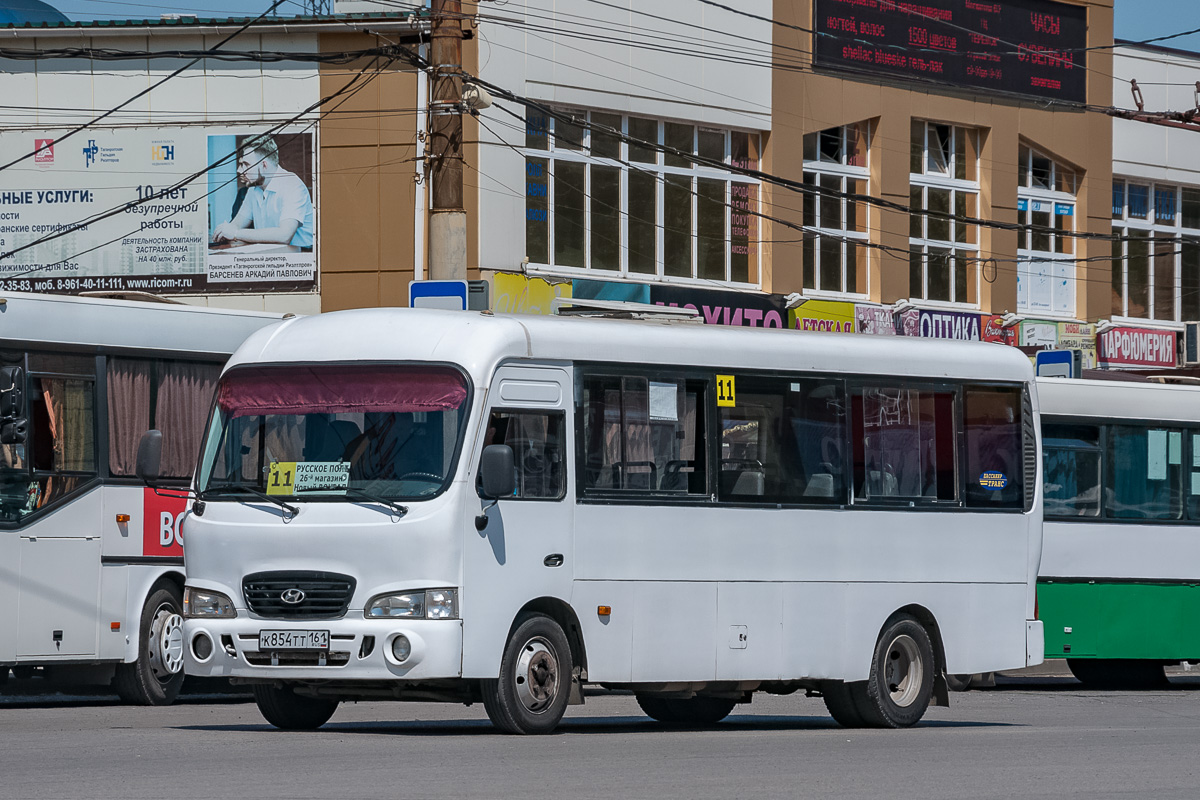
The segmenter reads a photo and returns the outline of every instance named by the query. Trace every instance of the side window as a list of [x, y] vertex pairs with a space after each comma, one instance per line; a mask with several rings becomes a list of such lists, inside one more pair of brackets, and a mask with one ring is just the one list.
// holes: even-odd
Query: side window
[[1183, 510], [1182, 431], [1128, 426], [1111, 426], [1107, 432], [1105, 515], [1114, 518], [1153, 519], [1181, 519]]
[[1187, 492], [1188, 518], [1194, 520], [1200, 520], [1200, 432], [1192, 431], [1188, 433], [1191, 439], [1190, 446], [1190, 462]]
[[582, 456], [581, 477], [584, 491], [594, 493], [647, 493], [683, 496], [707, 493], [704, 409], [705, 382], [667, 377], [586, 376], [582, 385]]
[[515, 499], [560, 499], [565, 496], [566, 476], [566, 461], [564, 457], [565, 435], [565, 415], [560, 412], [522, 411], [507, 411], [497, 410], [492, 412], [488, 422], [485, 445], [505, 444], [513, 448], [516, 476]]
[[1043, 427], [1044, 512], [1046, 517], [1098, 517], [1100, 513], [1100, 473], [1101, 459], [1100, 432], [1098, 426], [1045, 423]]
[[718, 498], [723, 501], [836, 504], [845, 503], [844, 459], [844, 393], [840, 381], [737, 376], [733, 406], [718, 406], [721, 441], [718, 480]]
[[34, 474], [28, 489], [25, 513], [45, 507], [70, 493], [96, 474], [94, 381], [74, 378], [55, 378], [35, 376], [31, 381], [30, 410], [30, 439], [27, 445]]
[[1022, 427], [1021, 423], [1022, 391], [1020, 387], [984, 387], [966, 386], [964, 391], [966, 506], [973, 508], [1024, 508], [1022, 465]]
[[854, 470], [854, 497], [861, 501], [956, 502], [959, 498], [959, 483], [957, 462], [955, 392], [944, 389], [917, 389], [882, 386], [867, 386], [853, 393], [852, 401], [852, 439]]

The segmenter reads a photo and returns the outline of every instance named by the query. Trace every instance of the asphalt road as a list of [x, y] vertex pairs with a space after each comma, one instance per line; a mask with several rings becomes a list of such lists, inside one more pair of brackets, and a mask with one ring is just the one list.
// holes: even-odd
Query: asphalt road
[[481, 707], [377, 703], [346, 705], [317, 733], [283, 733], [266, 726], [253, 703], [226, 696], [198, 696], [170, 708], [126, 708], [102, 697], [5, 697], [0, 706], [0, 797], [5, 798], [485, 798], [848, 798], [1194, 798], [1200, 795], [1200, 678], [1178, 677], [1170, 689], [1140, 692], [1089, 692], [1069, 678], [1042, 676], [1003, 681], [995, 688], [952, 695], [952, 708], [932, 708], [921, 725], [904, 731], [845, 730], [832, 723], [819, 699], [758, 696], [719, 726], [705, 730], [668, 730], [646, 719], [628, 694], [591, 695], [584, 707], [572, 707], [558, 734], [546, 737], [513, 737], [494, 734]]

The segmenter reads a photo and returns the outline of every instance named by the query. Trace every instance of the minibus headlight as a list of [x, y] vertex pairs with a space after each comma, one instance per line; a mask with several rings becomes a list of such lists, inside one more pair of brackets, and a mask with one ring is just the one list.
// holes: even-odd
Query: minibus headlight
[[189, 587], [185, 587], [183, 601], [183, 616], [187, 618], [233, 618], [237, 616], [231, 599], [225, 595], [217, 592]]
[[437, 619], [456, 619], [458, 615], [456, 589], [432, 589], [428, 590], [381, 595], [372, 599], [365, 611], [366, 618], [414, 618]]

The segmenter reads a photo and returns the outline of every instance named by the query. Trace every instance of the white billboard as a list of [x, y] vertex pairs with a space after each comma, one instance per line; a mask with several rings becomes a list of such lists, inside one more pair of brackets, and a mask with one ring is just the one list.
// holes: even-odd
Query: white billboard
[[0, 290], [69, 293], [88, 291], [145, 291], [155, 293], [282, 292], [315, 290], [315, 151], [312, 133], [299, 128], [263, 136], [248, 127], [113, 128], [86, 130], [58, 143], [55, 131], [0, 133], [0, 163], [6, 163], [42, 147], [38, 155], [0, 172]]

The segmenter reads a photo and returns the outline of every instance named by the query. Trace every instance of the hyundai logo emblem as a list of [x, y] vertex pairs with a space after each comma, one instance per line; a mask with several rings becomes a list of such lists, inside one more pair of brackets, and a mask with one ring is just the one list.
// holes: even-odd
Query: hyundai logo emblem
[[304, 592], [297, 588], [290, 588], [281, 593], [280, 598], [283, 602], [292, 605], [296, 605], [302, 602], [306, 596]]

